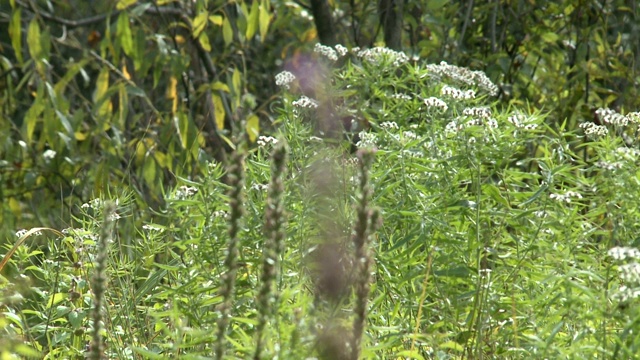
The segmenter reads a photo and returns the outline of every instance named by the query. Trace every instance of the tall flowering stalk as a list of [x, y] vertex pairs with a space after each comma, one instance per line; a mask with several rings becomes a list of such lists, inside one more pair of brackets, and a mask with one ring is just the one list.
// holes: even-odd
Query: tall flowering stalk
[[112, 240], [114, 226], [116, 217], [116, 203], [108, 201], [104, 204], [103, 215], [103, 222], [99, 240], [97, 246], [97, 254], [92, 283], [92, 288], [94, 295], [94, 302], [91, 316], [93, 323], [92, 338], [89, 350], [88, 359], [95, 360], [106, 359], [104, 343], [101, 335], [103, 315], [102, 311], [104, 304], [104, 295], [106, 291], [107, 284], [106, 267], [107, 269], [108, 251], [109, 245]]
[[277, 294], [274, 288], [278, 270], [279, 258], [283, 250], [283, 240], [285, 236], [283, 225], [284, 221], [284, 210], [283, 201], [284, 185], [283, 180], [286, 169], [287, 155], [286, 145], [279, 141], [272, 154], [271, 177], [266, 205], [265, 220], [265, 242], [263, 248], [263, 256], [261, 286], [257, 299], [259, 315], [256, 331], [256, 347], [254, 359], [259, 360], [263, 347], [263, 333], [269, 318], [277, 306]]
[[355, 260], [354, 264], [356, 276], [355, 283], [356, 302], [354, 311], [356, 316], [353, 323], [353, 334], [351, 350], [351, 359], [356, 360], [360, 357], [361, 340], [367, 316], [367, 305], [370, 288], [370, 271], [371, 257], [369, 249], [369, 240], [371, 235], [375, 230], [380, 219], [380, 212], [376, 209], [371, 209], [369, 202], [372, 192], [369, 173], [373, 159], [374, 150], [368, 149], [358, 151], [359, 164], [360, 166], [360, 181], [359, 183], [360, 195], [357, 207], [357, 220], [353, 237], [353, 241], [355, 250]]
[[228, 181], [230, 186], [229, 195], [230, 206], [229, 223], [229, 234], [227, 254], [225, 259], [224, 266], [227, 271], [223, 276], [223, 280], [221, 293], [223, 301], [219, 308], [220, 317], [218, 322], [217, 335], [215, 350], [215, 355], [216, 359], [223, 359], [225, 351], [225, 339], [234, 296], [234, 291], [236, 276], [238, 265], [237, 260], [239, 256], [238, 245], [239, 241], [238, 236], [240, 229], [243, 212], [243, 204], [244, 164], [245, 154], [241, 143], [237, 148], [232, 157], [229, 169]]

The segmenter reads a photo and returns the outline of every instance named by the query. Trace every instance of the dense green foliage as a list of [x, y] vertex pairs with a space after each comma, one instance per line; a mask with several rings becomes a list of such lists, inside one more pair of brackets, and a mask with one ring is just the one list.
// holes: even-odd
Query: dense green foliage
[[342, 46], [321, 46], [310, 16], [313, 7], [302, 2], [260, 1], [54, 2], [13, 0], [0, 4], [0, 47], [0, 202], [0, 357], [95, 358], [359, 358], [631, 358], [640, 351], [638, 334], [639, 254], [638, 141], [638, 10], [633, 2], [537, 1], [404, 1], [401, 53], [379, 46], [389, 33], [381, 30], [375, 1], [331, 1], [331, 37]]

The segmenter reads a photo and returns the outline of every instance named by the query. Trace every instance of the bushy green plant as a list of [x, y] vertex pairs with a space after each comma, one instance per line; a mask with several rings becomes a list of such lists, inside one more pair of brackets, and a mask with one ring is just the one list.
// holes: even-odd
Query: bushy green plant
[[[637, 132], [638, 114], [622, 115], [606, 109], [598, 110], [602, 124], [585, 123], [577, 131], [547, 126], [544, 114], [528, 108], [495, 108], [495, 85], [482, 73], [444, 63], [430, 65], [385, 48], [357, 49], [319, 47], [307, 68], [318, 70], [310, 80], [305, 72], [278, 73], [275, 81], [283, 88], [274, 137], [261, 136], [251, 148], [226, 168], [212, 163], [198, 180], [179, 178], [180, 186], [165, 191], [166, 207], [159, 213], [137, 208], [126, 198], [119, 199], [117, 231], [108, 249], [104, 311], [105, 355], [112, 358], [201, 358], [205, 357], [302, 359], [411, 358], [420, 359], [479, 358], [632, 358], [640, 344], [634, 329], [638, 319], [638, 199], [637, 145], [629, 134]], [[27, 241], [6, 257], [8, 275], [2, 285], [0, 329], [9, 338], [8, 354], [21, 354], [19, 345], [53, 358], [81, 357], [91, 339], [89, 312], [96, 303], [90, 275], [97, 269], [96, 237], [102, 223], [101, 201], [85, 205], [86, 212], [64, 236], [40, 245]], [[37, 280], [20, 287], [19, 271]], [[282, 163], [285, 143], [289, 159]]]

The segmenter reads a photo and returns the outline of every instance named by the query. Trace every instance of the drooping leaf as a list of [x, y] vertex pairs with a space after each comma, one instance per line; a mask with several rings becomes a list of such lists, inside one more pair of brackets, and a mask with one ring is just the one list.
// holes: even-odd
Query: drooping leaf
[[268, 0], [263, 0], [260, 6], [259, 23], [261, 42], [264, 42], [270, 23], [271, 17], [269, 13], [270, 4]]
[[222, 100], [219, 95], [215, 94], [212, 94], [212, 99], [214, 108], [214, 112], [216, 124], [216, 129], [220, 130], [224, 129], [225, 110], [223, 106]]
[[259, 24], [259, 19], [260, 9], [258, 1], [253, 1], [250, 12], [248, 18], [248, 22], [245, 37], [250, 40], [255, 34], [258, 28]]
[[19, 64], [23, 65], [22, 48], [21, 11], [20, 7], [14, 11], [14, 12], [10, 21], [9, 28], [9, 35], [11, 39], [11, 44]]
[[100, 116], [106, 116], [110, 115], [112, 109], [110, 100], [108, 99], [107, 92], [109, 88], [109, 69], [103, 68], [99, 74], [96, 82], [96, 86], [93, 98], [94, 103], [97, 107], [96, 110], [96, 114]]
[[226, 16], [223, 22], [223, 37], [224, 41], [227, 46], [233, 41], [233, 30], [229, 20]]
[[134, 48], [133, 39], [131, 30], [129, 22], [129, 17], [127, 12], [121, 12], [118, 17], [117, 28], [117, 32], [120, 43], [124, 52], [129, 56], [133, 56]]

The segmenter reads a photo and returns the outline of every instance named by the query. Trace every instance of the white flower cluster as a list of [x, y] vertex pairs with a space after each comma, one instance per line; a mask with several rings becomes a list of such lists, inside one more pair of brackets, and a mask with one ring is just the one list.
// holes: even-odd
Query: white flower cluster
[[262, 147], [263, 147], [269, 144], [274, 145], [275, 145], [279, 142], [278, 141], [276, 138], [269, 136], [259, 136], [257, 140], [257, 144]]
[[[21, 237], [25, 235], [29, 230], [25, 229], [21, 229], [16, 232], [16, 237], [20, 238]], [[41, 231], [37, 231], [33, 233], [34, 236], [38, 236], [42, 235], [42, 233]]]
[[150, 224], [146, 224], [142, 226], [143, 229], [152, 232], [163, 232], [164, 230], [165, 229], [161, 227], [156, 225]]
[[399, 128], [397, 124], [398, 123], [392, 122], [382, 122], [380, 125], [381, 128], [390, 129], [397, 129]]
[[404, 131], [403, 133], [403, 137], [406, 139], [412, 140], [416, 140], [418, 137], [415, 132], [409, 131]]
[[284, 89], [289, 89], [290, 87], [290, 83], [291, 83], [296, 79], [295, 75], [288, 71], [282, 71], [275, 76], [276, 85], [279, 86], [286, 88]]
[[393, 61], [393, 66], [398, 67], [403, 64], [409, 61], [407, 55], [402, 52], [398, 52], [388, 48], [384, 47], [374, 47], [374, 48], [358, 51], [357, 56], [372, 64], [379, 64], [382, 59], [389, 59]]
[[630, 112], [632, 113], [628, 113], [626, 116], [631, 123], [640, 123], [640, 112]]
[[318, 106], [318, 102], [308, 97], [303, 95], [297, 100], [292, 103], [292, 105], [297, 107], [304, 108], [317, 108]]
[[377, 138], [375, 134], [364, 131], [360, 131], [359, 136], [360, 140], [357, 142], [356, 146], [359, 148], [368, 147], [372, 147], [376, 145], [376, 142]]
[[338, 44], [339, 45], [335, 45], [335, 49], [339, 56], [342, 57], [348, 54], [348, 50], [345, 46]]
[[587, 135], [587, 137], [597, 137], [604, 136], [608, 134], [608, 130], [605, 126], [594, 124], [596, 123], [588, 122], [584, 122], [579, 125], [580, 128], [584, 129], [585, 135]]
[[217, 210], [212, 213], [212, 217], [217, 218], [228, 218], [228, 216], [229, 216], [227, 212], [223, 210]]
[[486, 107], [475, 107], [471, 108], [465, 108], [463, 111], [463, 115], [467, 116], [471, 116], [483, 118], [487, 119], [491, 117], [492, 113], [490, 109]]
[[616, 154], [623, 158], [624, 159], [631, 161], [635, 161], [640, 155], [640, 150], [634, 148], [624, 147], [618, 147], [616, 150]]
[[612, 171], [616, 169], [620, 169], [623, 168], [623, 164], [619, 162], [598, 161], [596, 164], [597, 167], [607, 170]]
[[175, 198], [183, 200], [190, 197], [194, 195], [198, 192], [197, 188], [184, 185], [179, 187], [176, 191], [174, 195]]
[[334, 48], [318, 43], [316, 43], [314, 47], [314, 52], [318, 53], [330, 60], [333, 61], [337, 61], [338, 59], [338, 53]]
[[465, 127], [461, 124], [459, 124], [455, 121], [450, 121], [445, 127], [445, 134], [449, 135], [458, 133], [458, 132], [464, 128]]
[[551, 193], [550, 198], [560, 202], [571, 203], [572, 199], [573, 198], [582, 199], [582, 195], [580, 193], [572, 191], [568, 191], [564, 194], [552, 194]]
[[533, 130], [537, 128], [539, 124], [531, 123], [530, 124], [530, 120], [526, 118], [523, 114], [515, 114], [508, 117], [508, 121], [516, 127], [519, 128], [523, 128], [526, 130]]
[[493, 96], [497, 96], [499, 88], [488, 78], [484, 72], [480, 71], [473, 71], [463, 67], [459, 67], [454, 65], [450, 65], [444, 61], [439, 64], [432, 64], [426, 65], [430, 75], [438, 79], [449, 78], [457, 82], [470, 86], [475, 85], [487, 92]]
[[457, 100], [467, 100], [474, 99], [476, 94], [474, 90], [468, 89], [470, 90], [463, 91], [452, 86], [444, 85], [441, 90], [441, 95], [447, 96]]
[[43, 157], [46, 160], [44, 161], [49, 161], [56, 157], [56, 153], [57, 155], [56, 151], [49, 149], [45, 151], [44, 150]]
[[628, 247], [614, 247], [608, 251], [608, 255], [615, 260], [620, 261], [631, 260], [626, 264], [621, 264], [618, 268], [620, 279], [627, 284], [621, 286], [614, 295], [614, 298], [624, 301], [640, 297], [640, 264], [636, 261], [640, 259], [640, 251], [638, 248]]
[[629, 117], [622, 115], [611, 109], [605, 108], [600, 108], [596, 110], [596, 114], [603, 122], [607, 124], [611, 124], [615, 126], [626, 126], [629, 122]]
[[251, 189], [254, 190], [258, 191], [263, 192], [268, 190], [268, 185], [266, 184], [262, 184], [256, 183], [251, 186]]
[[403, 100], [407, 100], [407, 101], [412, 99], [413, 98], [409, 95], [401, 93], [396, 93], [391, 95], [391, 98]]
[[424, 99], [424, 101], [425, 105], [430, 108], [439, 108], [443, 111], [445, 111], [448, 109], [448, 105], [442, 100], [438, 98], [434, 97], [430, 97], [426, 99]]
[[617, 260], [636, 259], [640, 259], [640, 249], [636, 248], [628, 247], [615, 247], [608, 250], [608, 255], [612, 257], [613, 259]]

